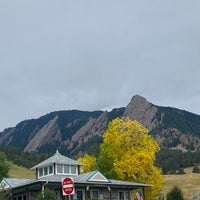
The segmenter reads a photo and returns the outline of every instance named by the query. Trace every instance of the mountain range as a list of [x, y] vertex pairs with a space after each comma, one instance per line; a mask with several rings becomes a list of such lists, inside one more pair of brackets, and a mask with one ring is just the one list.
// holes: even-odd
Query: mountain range
[[173, 149], [177, 149], [184, 152], [189, 151], [200, 151], [200, 116], [180, 109], [169, 107], [157, 106], [147, 101], [144, 97], [138, 95], [134, 95], [126, 107], [114, 108], [110, 111], [85, 111], [75, 110], [57, 111], [49, 113], [36, 119], [25, 120], [19, 123], [14, 127], [4, 129], [0, 134], [0, 144], [4, 146], [15, 146], [27, 152], [39, 152], [51, 154], [55, 152], [57, 149], [63, 154], [75, 158], [86, 153], [97, 155], [102, 141], [102, 136], [108, 125], [111, 121], [117, 117], [128, 117], [132, 120], [136, 120], [138, 121], [149, 130], [150, 134], [157, 140], [161, 148]]

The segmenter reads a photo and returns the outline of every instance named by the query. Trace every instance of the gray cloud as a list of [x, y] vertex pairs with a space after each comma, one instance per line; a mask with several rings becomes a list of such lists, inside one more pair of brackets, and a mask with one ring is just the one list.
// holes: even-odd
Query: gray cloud
[[1, 0], [0, 5], [0, 22], [1, 26], [0, 37], [0, 107], [1, 113], [0, 130], [15, 125], [22, 120], [37, 117], [55, 110], [81, 109], [86, 110], [109, 109], [126, 106], [133, 95], [139, 94], [147, 98], [150, 102], [159, 105], [176, 107], [200, 114], [199, 106], [200, 94], [199, 41], [200, 30], [198, 24], [200, 20], [200, 2], [196, 0], [191, 2], [185, 0], [171, 1], [121, 1], [92, 1], [88, 0], [84, 1], [45, 0], [41, 1], [11, 0], [12, 1]]

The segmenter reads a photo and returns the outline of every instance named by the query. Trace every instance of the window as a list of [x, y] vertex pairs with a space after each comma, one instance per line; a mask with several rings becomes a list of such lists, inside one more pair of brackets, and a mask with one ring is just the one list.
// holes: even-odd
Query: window
[[50, 166], [46, 166], [38, 169], [38, 177], [41, 177], [46, 176], [52, 174], [53, 174], [53, 167], [51, 164]]
[[43, 175], [43, 168], [39, 168], [39, 177], [42, 177]]
[[81, 190], [77, 190], [77, 200], [83, 200], [83, 191]]
[[119, 192], [119, 200], [124, 200], [124, 192]]
[[76, 166], [71, 166], [71, 174], [76, 174]]
[[56, 173], [59, 174], [77, 174], [77, 167], [74, 165], [67, 165], [57, 164], [56, 167]]
[[99, 192], [95, 190], [92, 191], [90, 190], [88, 191], [87, 192], [88, 199], [93, 199], [98, 200], [99, 198]]
[[119, 192], [119, 198], [117, 199], [122, 200], [128, 200], [128, 193], [126, 192]]
[[98, 199], [98, 195], [99, 197], [98, 192], [99, 191], [93, 191], [92, 196], [93, 199]]
[[48, 175], [48, 168], [46, 167], [44, 167], [44, 176]]
[[52, 165], [50, 166], [49, 167], [49, 174], [53, 174], [53, 169]]
[[128, 192], [125, 192], [125, 199], [128, 200]]
[[91, 199], [91, 192], [89, 191], [87, 191], [87, 195], [88, 199]]
[[63, 165], [57, 164], [57, 173], [63, 173]]
[[69, 165], [64, 165], [64, 172], [65, 174], [69, 174], [70, 170], [68, 169], [70, 169]]

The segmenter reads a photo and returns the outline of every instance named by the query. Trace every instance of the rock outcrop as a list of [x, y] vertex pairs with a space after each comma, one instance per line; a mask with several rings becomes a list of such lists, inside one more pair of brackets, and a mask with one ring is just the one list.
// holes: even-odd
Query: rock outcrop
[[155, 116], [157, 111], [158, 111], [157, 107], [147, 101], [145, 98], [138, 95], [134, 96], [133, 96], [129, 104], [126, 106], [124, 114], [125, 117], [129, 117], [132, 120], [136, 120], [138, 121], [146, 127], [150, 131], [154, 128], [155, 128], [158, 123], [158, 121]]
[[25, 148], [24, 151], [31, 152], [37, 151], [37, 149], [43, 145], [48, 144], [58, 143], [62, 141], [62, 136], [59, 127], [57, 123], [58, 119], [58, 116], [55, 116], [54, 118], [47, 123], [44, 127], [39, 130], [29, 142]]

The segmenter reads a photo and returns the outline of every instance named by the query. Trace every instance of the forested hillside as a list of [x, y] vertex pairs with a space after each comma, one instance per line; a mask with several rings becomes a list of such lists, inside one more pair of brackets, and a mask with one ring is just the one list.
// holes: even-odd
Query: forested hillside
[[184, 152], [176, 150], [162, 149], [157, 155], [155, 165], [161, 168], [162, 168], [163, 174], [180, 174], [184, 173], [183, 169], [188, 167], [192, 167], [200, 164], [200, 152], [194, 152], [188, 151], [190, 152]]
[[0, 147], [0, 152], [2, 152], [5, 156], [5, 157], [8, 161], [12, 161], [13, 163], [26, 168], [29, 169], [40, 162], [46, 159], [49, 156], [46, 154], [36, 153], [32, 152], [32, 153], [25, 152], [22, 150], [16, 147], [10, 146], [12, 147]]
[[[126, 107], [116, 108], [110, 111], [80, 111], [76, 110], [62, 111], [57, 111], [47, 114], [36, 119], [24, 120], [15, 126], [17, 127], [7, 128], [2, 132], [0, 132], [0, 145], [5, 148], [10, 146], [17, 147], [25, 152], [22, 157], [30, 152], [45, 153], [43, 154], [51, 155], [58, 149], [62, 154], [76, 159], [87, 152], [95, 156], [98, 155], [100, 145], [102, 142], [102, 136], [108, 125], [108, 123], [117, 117], [127, 117], [132, 120], [136, 120], [148, 129], [150, 134], [157, 140], [161, 148], [167, 150], [178, 150], [174, 153], [161, 151], [162, 157], [165, 157], [166, 166], [170, 157], [178, 154], [185, 155], [182, 157], [186, 164], [185, 158], [192, 156], [194, 159], [200, 150], [200, 116], [192, 113], [175, 108], [158, 106], [148, 102], [145, 98], [138, 95], [135, 95]], [[174, 164], [174, 168], [190, 165], [181, 163]], [[164, 171], [170, 171], [169, 167], [165, 167], [164, 166]], [[159, 157], [158, 157], [159, 163], [163, 160]], [[188, 161], [188, 163], [193, 163], [198, 161]], [[10, 156], [9, 152], [6, 156]], [[193, 152], [195, 154], [189, 154]], [[23, 162], [20, 164], [24, 165]], [[16, 158], [11, 158], [16, 160]]]
[[[188, 167], [192, 167], [200, 164], [200, 152], [184, 152], [176, 150], [163, 149], [157, 153], [155, 165], [161, 168], [162, 168], [163, 174], [175, 174], [184, 173], [183, 169]], [[31, 152], [33, 153], [25, 152], [15, 147], [1, 147], [0, 150], [0, 155], [5, 155], [5, 157], [8, 161], [12, 161], [14, 164], [25, 167], [25, 168], [29, 169], [35, 165], [46, 159], [50, 155], [46, 154], [37, 153]], [[96, 152], [90, 152], [91, 155], [96, 156], [97, 156]]]

